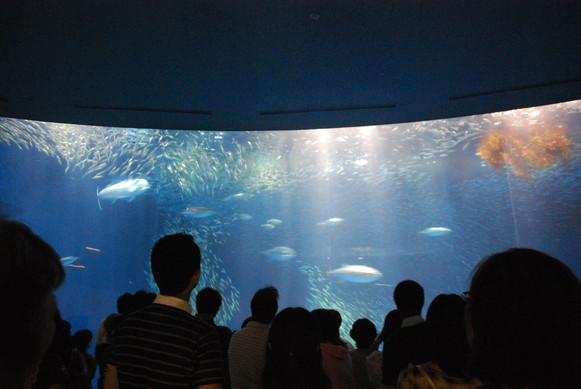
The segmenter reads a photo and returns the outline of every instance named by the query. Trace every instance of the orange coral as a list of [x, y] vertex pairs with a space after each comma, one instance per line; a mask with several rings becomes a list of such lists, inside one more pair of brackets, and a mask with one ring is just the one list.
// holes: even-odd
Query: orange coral
[[531, 177], [529, 168], [542, 169], [552, 165], [559, 160], [567, 159], [570, 155], [572, 142], [567, 136], [567, 129], [561, 127], [537, 125], [525, 128], [516, 128], [512, 127], [492, 130], [481, 141], [478, 147], [478, 155], [495, 169], [500, 169], [506, 164], [514, 167], [514, 174], [518, 176]]

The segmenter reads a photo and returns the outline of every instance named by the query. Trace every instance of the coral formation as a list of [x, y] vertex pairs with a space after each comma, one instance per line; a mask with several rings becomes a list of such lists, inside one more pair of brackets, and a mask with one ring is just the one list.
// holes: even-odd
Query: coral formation
[[531, 177], [531, 169], [540, 169], [548, 167], [559, 161], [566, 160], [571, 153], [572, 140], [567, 137], [567, 128], [551, 125], [536, 125], [525, 127], [510, 127], [491, 130], [487, 135], [482, 138], [477, 150], [479, 156], [495, 169], [499, 169], [506, 165], [512, 166], [514, 175], [524, 177]]

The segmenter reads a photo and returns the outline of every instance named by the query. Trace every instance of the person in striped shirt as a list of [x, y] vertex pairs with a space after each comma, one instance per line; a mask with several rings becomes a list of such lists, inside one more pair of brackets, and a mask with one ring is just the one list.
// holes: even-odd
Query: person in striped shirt
[[163, 237], [155, 245], [151, 254], [151, 263], [152, 273], [160, 291], [153, 303], [131, 314], [123, 320], [116, 334], [110, 356], [105, 383], [105, 389], [130, 388], [170, 388], [222, 389], [223, 377], [222, 357], [218, 333], [213, 326], [193, 316], [189, 302], [190, 296], [200, 277], [201, 252], [192, 236], [184, 234], [175, 234]]

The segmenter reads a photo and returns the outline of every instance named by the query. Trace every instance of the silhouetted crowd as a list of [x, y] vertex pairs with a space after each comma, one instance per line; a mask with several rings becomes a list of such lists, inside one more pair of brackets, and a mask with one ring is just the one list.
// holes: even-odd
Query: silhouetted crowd
[[0, 388], [88, 389], [99, 367], [99, 388], [301, 389], [581, 389], [581, 284], [578, 277], [561, 261], [533, 249], [515, 248], [486, 257], [473, 269], [468, 292], [439, 295], [430, 303], [424, 320], [424, 288], [413, 280], [403, 280], [394, 289], [393, 300], [397, 309], [387, 313], [380, 333], [370, 320], [362, 318], [355, 321], [348, 332], [353, 343], [339, 336], [342, 323], [341, 312], [323, 307], [310, 311], [301, 307], [289, 307], [279, 310], [277, 288], [270, 286], [257, 290], [250, 302], [251, 315], [236, 332], [214, 323], [222, 303], [220, 291], [204, 287], [195, 296], [195, 313], [189, 302], [203, 270], [201, 251], [191, 235], [175, 234], [162, 237], [151, 250], [151, 269], [160, 294], [141, 292], [119, 296], [116, 313], [110, 315], [100, 323], [96, 336], [95, 357], [88, 354], [93, 335], [88, 329], [71, 334], [71, 326], [59, 314], [54, 292], [65, 278], [59, 255], [27, 227], [17, 222], [0, 220], [0, 303], [4, 318], [0, 322]]

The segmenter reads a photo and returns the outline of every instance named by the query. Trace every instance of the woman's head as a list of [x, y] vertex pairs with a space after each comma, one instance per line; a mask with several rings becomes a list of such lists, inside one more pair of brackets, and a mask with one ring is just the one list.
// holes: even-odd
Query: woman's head
[[471, 281], [468, 316], [473, 336], [473, 366], [475, 375], [485, 381], [517, 388], [529, 386], [535, 389], [554, 387], [569, 388], [579, 384], [581, 355], [581, 284], [572, 271], [560, 261], [544, 253], [530, 249], [512, 249], [486, 257], [476, 268]]
[[326, 382], [326, 377], [322, 369], [321, 353], [319, 347], [319, 337], [317, 323], [312, 313], [301, 307], [284, 309], [276, 315], [270, 327], [265, 369], [263, 375], [264, 388], [299, 388], [303, 389], [312, 388], [323, 388]]
[[316, 309], [311, 312], [317, 323], [319, 331], [319, 339], [320, 343], [330, 343], [338, 345], [345, 345], [340, 339], [340, 327], [342, 322], [341, 315], [336, 311], [328, 309]]

